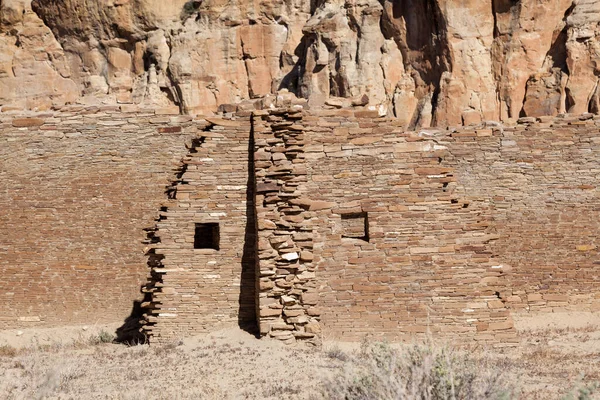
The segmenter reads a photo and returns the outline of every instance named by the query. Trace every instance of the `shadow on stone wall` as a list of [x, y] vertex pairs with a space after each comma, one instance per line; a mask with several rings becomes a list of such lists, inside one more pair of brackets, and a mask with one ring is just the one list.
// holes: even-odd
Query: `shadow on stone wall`
[[257, 234], [258, 230], [255, 203], [255, 189], [256, 183], [254, 167], [254, 138], [253, 125], [252, 123], [248, 143], [248, 175], [246, 195], [246, 222], [240, 286], [238, 324], [241, 329], [258, 336], [258, 328], [256, 318], [256, 310], [258, 306], [257, 286], [258, 282], [257, 246]]
[[[156, 288], [156, 283], [161, 281], [160, 275], [154, 272], [154, 268], [160, 266], [164, 257], [155, 253], [154, 249], [150, 249], [147, 254], [147, 267], [150, 272], [147, 281], [141, 286], [140, 291], [143, 296], [143, 300], [134, 300], [130, 315], [126, 318], [122, 326], [116, 330], [116, 342], [132, 345], [146, 343], [148, 338], [142, 330], [143, 322], [149, 323], [144, 318], [145, 309], [141, 306], [144, 304], [151, 304], [152, 300], [152, 290]], [[155, 243], [159, 239], [155, 236], [156, 228], [146, 228], [147, 239], [146, 243]]]
[[140, 322], [143, 316], [144, 309], [141, 307], [142, 301], [134, 300], [130, 315], [126, 318], [122, 326], [117, 329], [115, 342], [131, 345], [138, 344], [142, 344], [146, 343], [147, 337], [140, 332], [141, 326]]

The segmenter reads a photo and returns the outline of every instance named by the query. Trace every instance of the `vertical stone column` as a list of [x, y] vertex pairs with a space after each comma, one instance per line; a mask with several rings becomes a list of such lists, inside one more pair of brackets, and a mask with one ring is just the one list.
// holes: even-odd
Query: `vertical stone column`
[[317, 308], [317, 284], [315, 278], [315, 265], [313, 261], [313, 228], [311, 220], [314, 216], [310, 209], [310, 202], [301, 200], [306, 191], [307, 173], [304, 156], [304, 130], [302, 124], [302, 111], [295, 109], [256, 111], [253, 118], [255, 141], [256, 205], [258, 225], [258, 256], [259, 260], [257, 317], [261, 335], [273, 337], [286, 342], [292, 342], [298, 339], [317, 341], [320, 332], [319, 315]]

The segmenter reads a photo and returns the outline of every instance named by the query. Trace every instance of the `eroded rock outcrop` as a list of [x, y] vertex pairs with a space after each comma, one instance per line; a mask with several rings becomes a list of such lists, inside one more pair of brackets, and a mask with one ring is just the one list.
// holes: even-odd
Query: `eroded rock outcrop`
[[47, 108], [55, 104], [62, 104], [76, 101], [79, 96], [76, 84], [71, 78], [71, 70], [62, 48], [55, 38], [50, 30], [32, 10], [28, 0], [16, 0], [10, 1], [2, 0], [0, 4], [0, 104], [4, 106], [15, 106], [21, 108]]
[[153, 0], [113, 0], [100, 2], [88, 0], [1, 0], [0, 11], [0, 104], [31, 108], [44, 108], [67, 103], [129, 103], [171, 106], [191, 114], [215, 112], [220, 104], [256, 99], [285, 89], [308, 100], [312, 107], [366, 106], [382, 115], [393, 115], [408, 126], [445, 126], [564, 113], [597, 112], [600, 107], [598, 79], [600, 3], [594, 0], [504, 0], [452, 2], [448, 0], [291, 0], [276, 2], [265, 0], [179, 0], [168, 2]]

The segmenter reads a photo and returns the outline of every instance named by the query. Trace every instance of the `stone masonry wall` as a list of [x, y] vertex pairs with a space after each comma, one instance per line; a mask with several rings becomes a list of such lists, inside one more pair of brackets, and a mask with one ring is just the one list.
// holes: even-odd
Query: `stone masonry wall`
[[600, 186], [598, 161], [600, 157], [600, 119], [589, 114], [582, 116], [568, 116], [563, 118], [523, 119], [521, 124], [511, 127], [495, 127], [491, 129], [466, 129], [453, 133], [448, 145], [457, 167], [457, 180], [463, 184], [470, 198], [489, 204], [493, 212], [494, 229], [498, 239], [492, 242], [490, 247], [495, 257], [510, 269], [507, 291], [501, 293], [502, 300], [513, 310], [534, 312], [543, 311], [554, 312], [567, 310], [600, 311], [600, 258], [598, 254], [600, 231]]
[[[526, 312], [576, 310], [598, 310], [600, 297], [597, 240], [600, 230], [597, 219], [600, 202], [598, 192], [599, 122], [590, 115], [552, 119], [523, 119], [517, 126], [503, 127], [496, 125], [464, 128], [446, 131], [426, 130], [406, 133], [392, 121], [364, 118], [346, 110], [334, 112], [314, 112], [304, 118], [308, 172], [308, 192], [313, 200], [336, 202], [332, 210], [321, 210], [314, 241], [317, 280], [321, 287], [319, 301], [324, 331], [333, 336], [355, 339], [367, 333], [401, 338], [413, 332], [426, 332], [473, 336], [478, 340], [510, 342], [514, 337], [508, 310]], [[367, 218], [368, 240], [357, 239], [344, 216]]]
[[86, 108], [69, 107], [53, 112], [22, 114], [0, 113], [0, 225], [3, 230], [0, 240], [0, 326], [5, 328], [123, 321], [131, 312], [133, 301], [141, 298], [139, 290], [147, 275], [147, 258], [144, 254], [145, 228], [152, 227], [161, 203], [165, 200], [165, 187], [172, 178], [173, 170], [186, 153], [185, 142], [190, 141], [205, 124], [185, 116], [169, 115], [173, 110], [120, 109], [116, 107]]
[[305, 136], [302, 124], [302, 109], [255, 111], [253, 122], [255, 138], [254, 162], [257, 186], [256, 207], [258, 223], [258, 306], [257, 311], [260, 333], [289, 343], [297, 339], [316, 341], [320, 332], [319, 312], [315, 307], [318, 294], [313, 257], [313, 230], [312, 220], [316, 204], [306, 201], [307, 168], [304, 156]]
[[101, 108], [67, 108], [54, 112], [23, 115], [0, 113], [0, 222], [6, 230], [0, 239], [1, 296], [0, 321], [5, 327], [122, 321], [129, 315], [133, 300], [141, 300], [140, 285], [145, 293], [143, 332], [160, 342], [223, 326], [260, 327], [260, 334], [285, 340], [329, 338], [358, 339], [367, 334], [399, 339], [430, 333], [494, 343], [510, 343], [516, 339], [510, 313], [600, 309], [598, 242], [600, 121], [593, 116], [523, 119], [515, 126], [490, 125], [408, 132], [396, 122], [363, 110], [301, 111], [298, 107], [195, 120], [164, 110]]
[[315, 112], [304, 118], [307, 140], [305, 151], [308, 168], [308, 191], [311, 200], [331, 205], [317, 212], [314, 252], [320, 291], [318, 300], [322, 315], [323, 331], [330, 337], [356, 340], [367, 334], [391, 338], [396, 340], [426, 334], [474, 338], [479, 341], [508, 343], [516, 339], [509, 312], [498, 295], [506, 283], [504, 266], [494, 259], [488, 243], [496, 238], [492, 231], [493, 217], [488, 203], [475, 203], [462, 195], [461, 182], [457, 182], [454, 164], [446, 161], [449, 147], [419, 132], [407, 132], [393, 120], [379, 119], [347, 110], [336, 112]]
[[[297, 113], [280, 109], [268, 115], [261, 111], [257, 128], [262, 132], [255, 153], [261, 200], [266, 205], [258, 211], [260, 243], [260, 320], [262, 333], [287, 340], [300, 329], [285, 313], [288, 307], [314, 319], [309, 332], [320, 332], [319, 320], [325, 336], [356, 340], [368, 333], [398, 339], [429, 333], [495, 343], [510, 343], [516, 339], [510, 311], [598, 310], [598, 273], [596, 250], [599, 225], [595, 222], [599, 204], [597, 190], [598, 124], [590, 115], [552, 119], [523, 119], [517, 126], [505, 127], [495, 124], [454, 129], [407, 132], [396, 121], [378, 118], [365, 111], [340, 110]], [[308, 284], [298, 279], [298, 272], [290, 273], [282, 263], [292, 263], [310, 272]], [[304, 249], [297, 237], [309, 238]], [[286, 187], [288, 181], [296, 182], [292, 188]]]
[[[227, 326], [241, 326], [251, 330], [255, 320], [256, 222], [253, 216], [254, 210], [253, 174], [249, 164], [251, 140], [250, 115], [234, 119], [206, 118], [211, 125], [193, 145], [184, 160], [176, 181], [170, 191], [170, 199], [162, 209], [154, 236], [156, 244], [152, 245], [151, 255], [153, 280], [146, 289], [151, 295], [151, 300], [141, 305], [146, 309], [143, 330], [155, 342], [163, 342]], [[197, 224], [209, 224], [209, 231], [197, 230]], [[214, 236], [209, 243], [198, 243], [198, 240], [206, 239], [212, 232]]]

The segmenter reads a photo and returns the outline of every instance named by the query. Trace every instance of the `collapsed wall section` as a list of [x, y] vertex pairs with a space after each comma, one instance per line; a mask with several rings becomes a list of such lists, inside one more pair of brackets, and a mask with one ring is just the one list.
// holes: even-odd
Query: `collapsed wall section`
[[171, 178], [171, 171], [186, 151], [184, 143], [195, 138], [200, 123], [187, 116], [163, 114], [163, 110], [123, 109], [116, 107], [66, 107], [58, 111], [22, 114], [0, 113], [0, 226], [4, 227], [0, 240], [0, 269], [3, 275], [0, 285], [0, 325], [5, 328], [122, 322], [130, 313], [135, 300], [139, 299], [139, 289], [147, 274], [144, 252], [144, 229], [153, 225], [157, 210], [164, 199], [164, 189]]
[[254, 217], [254, 188], [252, 166], [249, 159], [251, 140], [250, 117], [246, 116], [233, 119], [207, 118], [210, 125], [192, 145], [181, 166], [177, 179], [169, 190], [169, 200], [163, 207], [153, 235], [155, 243], [150, 250], [151, 280], [144, 290], [150, 294], [150, 299], [142, 305], [146, 310], [142, 331], [154, 342], [163, 342], [222, 327], [238, 326], [251, 330], [255, 322], [256, 223]]

